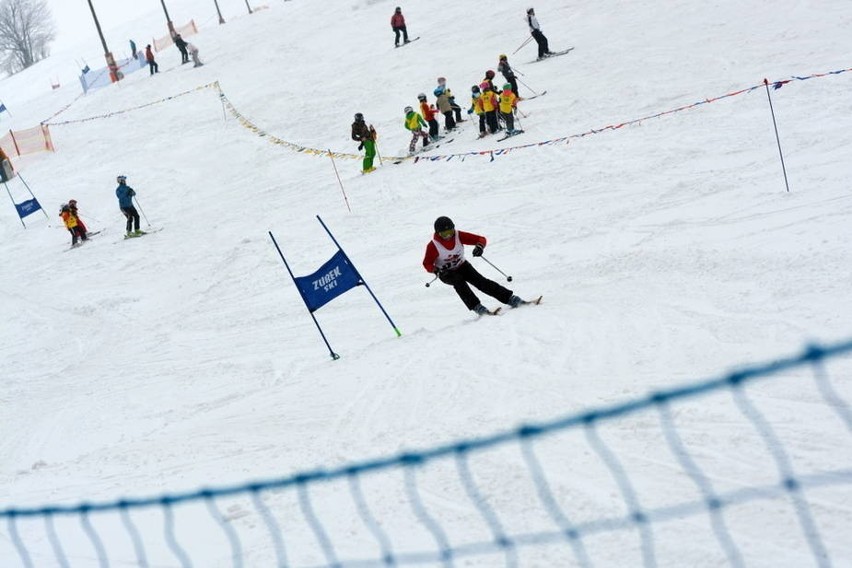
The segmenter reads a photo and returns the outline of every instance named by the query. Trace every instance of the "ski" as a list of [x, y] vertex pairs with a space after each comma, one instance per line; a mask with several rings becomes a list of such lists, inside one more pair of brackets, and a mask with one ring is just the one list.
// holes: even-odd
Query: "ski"
[[518, 135], [523, 133], [525, 131], [521, 130], [516, 130], [511, 134], [507, 134], [503, 137], [502, 138], [498, 138], [497, 141], [499, 142]]
[[541, 61], [566, 54], [572, 51], [575, 47], [572, 47], [565, 50], [557, 52], [553, 52], [541, 58], [537, 58], [536, 60], [529, 62], [530, 63], [540, 62]]
[[518, 100], [522, 102], [524, 101], [528, 101], [547, 94], [547, 90], [529, 97], [523, 97]]
[[482, 316], [487, 315], [491, 316], [495, 316], [499, 315], [502, 309], [501, 307], [497, 307], [492, 310], [487, 310], [483, 313], [477, 315]]
[[541, 294], [539, 297], [533, 300], [523, 300], [518, 307], [525, 305], [539, 305], [541, 302], [543, 297]]
[[442, 145], [451, 143], [454, 139], [453, 137], [447, 140], [441, 137], [438, 142], [431, 143], [427, 146], [407, 155], [405, 158], [402, 158], [393, 162], [395, 164], [400, 164], [407, 159], [415, 157], [425, 152], [438, 148]]
[[124, 235], [124, 240], [127, 240], [141, 237], [145, 235], [156, 233], [162, 230], [162, 226], [161, 228], [151, 229], [147, 231], [141, 231], [137, 234]]
[[404, 46], [420, 39], [420, 35], [416, 37], [400, 44], [395, 44], [395, 48], [405, 47]]
[[76, 244], [72, 245], [69, 247], [63, 250], [63, 252], [68, 252], [75, 249], [79, 248], [88, 241], [80, 241]]

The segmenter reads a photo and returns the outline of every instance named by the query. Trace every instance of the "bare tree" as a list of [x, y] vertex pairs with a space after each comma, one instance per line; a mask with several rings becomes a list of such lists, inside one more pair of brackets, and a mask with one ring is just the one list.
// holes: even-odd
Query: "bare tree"
[[49, 55], [49, 45], [55, 38], [55, 27], [46, 0], [0, 0], [0, 55], [3, 67], [10, 73], [17, 72], [30, 66]]

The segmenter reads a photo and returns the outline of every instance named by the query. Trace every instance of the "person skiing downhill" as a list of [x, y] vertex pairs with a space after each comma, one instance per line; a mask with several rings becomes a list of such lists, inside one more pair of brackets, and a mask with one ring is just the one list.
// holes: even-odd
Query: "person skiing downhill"
[[541, 30], [541, 28], [535, 15], [534, 7], [527, 10], [527, 19], [530, 31], [532, 36], [536, 41], [538, 45], [538, 61], [554, 53], [549, 50], [548, 40]]
[[86, 226], [82, 220], [81, 220], [78, 212], [77, 203], [76, 199], [72, 199], [68, 201], [68, 206], [72, 215], [76, 218], [77, 222], [77, 226], [81, 228], [83, 234], [87, 235], [88, 231]]
[[[66, 227], [72, 236], [72, 247], [76, 247], [84, 241], [88, 240], [84, 227], [79, 222], [76, 216], [71, 210], [68, 204], [63, 204], [60, 211], [60, 215]], [[81, 242], [77, 240], [81, 238]]]
[[376, 147], [375, 143], [376, 137], [376, 132], [373, 126], [365, 123], [363, 114], [359, 112], [354, 115], [354, 121], [351, 128], [351, 138], [359, 143], [358, 150], [365, 149], [365, 155], [362, 166], [362, 174], [370, 173], [376, 169], [373, 165], [374, 158], [376, 154]]
[[422, 265], [426, 271], [437, 275], [442, 282], [452, 286], [467, 308], [479, 315], [491, 313], [480, 301], [470, 286], [472, 285], [484, 293], [513, 308], [523, 304], [524, 300], [501, 285], [481, 275], [464, 257], [464, 245], [475, 246], [472, 253], [474, 257], [481, 256], [487, 243], [486, 238], [476, 234], [455, 230], [455, 225], [449, 217], [442, 216], [435, 219], [433, 239], [428, 243]]
[[119, 206], [126, 219], [126, 238], [137, 236], [144, 234], [140, 229], [140, 218], [138, 213], [133, 204], [133, 198], [136, 194], [134, 190], [126, 184], [126, 176], [120, 175], [116, 178], [119, 185], [114, 192], [119, 201]]
[[422, 128], [428, 125], [419, 114], [414, 111], [412, 107], [408, 106], [404, 108], [405, 118], [404, 124], [406, 129], [412, 132], [412, 139], [409, 148], [409, 153], [412, 154], [415, 152], [417, 140], [422, 137], [423, 141], [423, 148], [425, 149], [430, 143], [430, 137]]
[[401, 11], [401, 7], [397, 6], [390, 22], [395, 35], [395, 47], [399, 47], [400, 34], [402, 32], [404, 44], [406, 44], [410, 42], [408, 37], [405, 19]]

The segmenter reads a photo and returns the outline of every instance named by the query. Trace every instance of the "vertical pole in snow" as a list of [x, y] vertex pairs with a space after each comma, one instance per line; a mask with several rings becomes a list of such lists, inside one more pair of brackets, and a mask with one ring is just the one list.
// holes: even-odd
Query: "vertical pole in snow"
[[[14, 200], [8, 187], [8, 184], [4, 181], [3, 183], [6, 189], [9, 196], [10, 200], [15, 208], [16, 208], [16, 212], [18, 212], [18, 210]], [[21, 218], [19, 213], [19, 220], [21, 221], [22, 225], [25, 229], [27, 228], [24, 222], [22, 216]]]
[[[301, 290], [299, 287], [294, 275], [287, 262], [280, 248], [271, 231], [268, 232], [268, 233], [281, 258], [297, 289], [304, 302], [305, 300]], [[313, 312], [309, 308], [308, 310], [313, 320], [319, 331], [322, 338], [329, 350], [331, 356], [334, 361], [341, 357], [333, 351], [320, 326]], [[305, 302], [306, 307], [309, 305]]]
[[765, 77], [764, 81], [771, 112], [775, 134], [778, 147], [785, 183], [787, 193], [790, 191], [789, 186], [783, 154], [780, 143], [780, 138], [778, 132], [776, 120], [773, 107], [768, 84], [768, 81]]
[[[28, 191], [33, 199], [37, 199], [29, 186], [24, 179], [20, 174], [18, 171], [17, 176], [21, 181]], [[46, 218], [50, 223], [50, 219], [43, 207], [40, 207], [43, 212]]]
[[[350, 264], [357, 274], [359, 278], [384, 315], [391, 325], [398, 338], [401, 336], [401, 332], [397, 327], [383, 307], [364, 279], [357, 270], [350, 259]], [[316, 217], [337, 247], [344, 255], [346, 254], [340, 246], [331, 232], [322, 220], [318, 214]]]
[[347, 197], [335, 163], [333, 155], [330, 149], [328, 149], [328, 154], [331, 160], [335, 173], [343, 194], [345, 202], [347, 206], [347, 208], [351, 213], [351, 209], [348, 202], [348, 197]]

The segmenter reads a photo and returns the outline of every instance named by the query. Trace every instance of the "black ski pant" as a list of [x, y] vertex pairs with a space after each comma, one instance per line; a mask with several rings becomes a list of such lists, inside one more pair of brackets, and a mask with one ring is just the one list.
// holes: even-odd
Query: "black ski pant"
[[181, 64], [184, 64], [189, 62], [189, 55], [187, 50], [186, 47], [181, 47], [179, 46], [178, 48], [181, 54]]
[[458, 123], [463, 121], [461, 110], [462, 110], [460, 106], [454, 103], [451, 103], [452, 109], [455, 114], [455, 122]]
[[88, 239], [85, 232], [79, 225], [68, 229], [72, 236], [72, 246], [77, 244], [79, 239], [83, 241], [89, 240]]
[[428, 121], [429, 127], [429, 134], [431, 138], [439, 137], [439, 124], [437, 120], [433, 118], [433, 119]]
[[150, 70], [150, 75], [153, 75], [154, 73], [158, 73], [158, 64], [154, 61], [152, 60], [148, 62]]
[[506, 82], [510, 84], [512, 92], [518, 97], [520, 97], [518, 90], [517, 81], [517, 80], [514, 76], [510, 78], [506, 78]]
[[393, 30], [395, 34], [395, 45], [399, 46], [400, 35], [401, 31], [403, 35], [403, 40], [406, 44], [409, 41], [407, 31], [407, 26], [402, 26], [400, 27], [394, 27]]
[[491, 111], [486, 111], [484, 114], [489, 129], [492, 134], [496, 133], [499, 128], [497, 114], [496, 109]]
[[473, 310], [476, 306], [480, 304], [480, 300], [472, 290], [471, 285], [488, 295], [507, 305], [512, 297], [513, 292], [493, 281], [484, 277], [468, 262], [464, 261], [459, 267], [440, 276], [440, 280], [446, 284], [453, 286], [456, 292], [469, 310]]
[[506, 125], [506, 131], [510, 132], [514, 130], [514, 115], [511, 113], [502, 113], [501, 111], [501, 115]]
[[450, 110], [443, 113], [445, 118], [445, 131], [449, 131], [455, 128], [456, 124], [453, 116], [453, 112], [454, 111]]
[[545, 56], [545, 54], [549, 53], [548, 41], [546, 37], [540, 30], [533, 30], [531, 33], [533, 37], [536, 41], [538, 45], [538, 57], [541, 58]]
[[484, 113], [478, 115], [479, 119], [479, 129], [482, 136], [486, 135], [486, 118]]
[[132, 226], [135, 231], [140, 231], [140, 218], [138, 213], [134, 206], [131, 205], [130, 207], [122, 207], [121, 210], [125, 216], [127, 220], [126, 225], [126, 231], [130, 233]]

